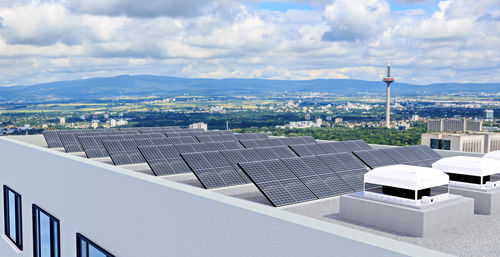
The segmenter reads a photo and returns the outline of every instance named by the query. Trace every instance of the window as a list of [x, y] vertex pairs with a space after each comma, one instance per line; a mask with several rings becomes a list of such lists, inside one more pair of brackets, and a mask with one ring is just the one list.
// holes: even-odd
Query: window
[[4, 185], [4, 213], [5, 235], [21, 250], [23, 249], [22, 238], [22, 221], [21, 200], [21, 196], [17, 193], [8, 187]]
[[60, 233], [59, 220], [49, 214], [37, 206], [33, 204], [33, 230], [34, 252], [34, 257], [60, 257]]
[[451, 149], [451, 144], [450, 140], [435, 139], [431, 139], [430, 148], [434, 149], [449, 150]]
[[115, 257], [109, 253], [80, 234], [78, 232], [76, 236], [77, 248], [77, 257]]

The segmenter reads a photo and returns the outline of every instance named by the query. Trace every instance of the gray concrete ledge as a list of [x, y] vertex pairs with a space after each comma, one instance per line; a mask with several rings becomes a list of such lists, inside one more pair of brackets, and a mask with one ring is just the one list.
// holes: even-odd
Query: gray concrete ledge
[[496, 215], [500, 214], [500, 188], [486, 189], [487, 190], [474, 189], [455, 187], [450, 186], [449, 191], [450, 193], [474, 199], [474, 211], [476, 214], [489, 215]]
[[423, 237], [442, 231], [453, 228], [472, 221], [474, 217], [474, 200], [456, 195], [450, 195], [450, 199], [445, 201], [436, 203], [422, 208], [413, 208], [379, 201], [363, 197], [363, 193], [357, 193], [353, 194], [340, 196], [340, 202], [339, 215], [344, 219], [382, 229], [391, 232], [408, 236]]

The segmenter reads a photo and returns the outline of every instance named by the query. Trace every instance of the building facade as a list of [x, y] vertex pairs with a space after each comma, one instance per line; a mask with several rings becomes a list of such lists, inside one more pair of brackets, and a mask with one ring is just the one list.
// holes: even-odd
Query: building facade
[[421, 135], [421, 143], [430, 147], [433, 149], [457, 151], [465, 152], [486, 153], [493, 151], [500, 150], [500, 133], [481, 132], [471, 133], [449, 133], [443, 132], [441, 133], [426, 133]]
[[202, 130], [207, 131], [207, 124], [203, 123], [204, 122], [200, 122], [198, 123], [194, 123], [189, 125], [189, 128], [192, 129], [204, 129]]
[[[425, 248], [340, 225], [305, 216], [186, 184], [180, 183], [46, 148], [28, 143], [32, 138], [23, 138], [24, 142], [0, 137], [0, 153], [3, 171], [0, 177], [0, 183], [19, 205], [16, 217], [20, 217], [19, 236], [15, 236], [18, 244], [5, 235], [0, 242], [0, 257], [32, 257], [39, 249], [48, 250], [49, 255], [40, 256], [78, 256], [77, 251], [88, 247], [101, 253], [89, 256], [147, 257], [174, 256], [178, 257], [209, 256], [225, 257], [280, 256], [294, 257], [316, 256], [405, 256], [409, 253], [415, 256], [446, 256], [441, 253]], [[1, 210], [0, 219], [6, 219], [5, 212]], [[50, 251], [58, 254], [50, 255]]]
[[439, 119], [435, 120], [429, 120], [427, 123], [427, 131], [444, 132], [462, 132], [471, 131], [478, 132], [483, 130], [482, 125], [482, 121], [467, 120], [461, 119]]

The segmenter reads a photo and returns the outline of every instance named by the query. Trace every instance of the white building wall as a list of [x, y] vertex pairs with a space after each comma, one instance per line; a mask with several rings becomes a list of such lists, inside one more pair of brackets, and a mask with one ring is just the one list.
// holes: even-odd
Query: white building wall
[[[10, 187], [22, 195], [23, 244], [25, 250], [17, 253], [6, 238], [0, 239], [0, 256], [32, 257], [32, 204], [36, 204], [60, 220], [61, 256], [67, 257], [76, 256], [75, 234], [79, 232], [117, 257], [144, 257], [167, 256], [183, 257], [288, 256], [399, 256], [403, 253], [424, 256], [436, 256], [440, 253], [360, 231], [290, 213], [279, 209], [218, 194], [207, 190], [173, 182], [63, 153], [4, 138], [0, 140], [0, 158], [1, 164], [0, 183]], [[2, 209], [0, 219], [4, 218]]]

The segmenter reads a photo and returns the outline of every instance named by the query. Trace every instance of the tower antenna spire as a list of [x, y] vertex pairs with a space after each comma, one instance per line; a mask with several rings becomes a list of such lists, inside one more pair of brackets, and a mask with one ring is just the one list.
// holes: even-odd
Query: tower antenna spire
[[393, 79], [390, 75], [390, 56], [388, 57], [387, 76], [382, 80], [387, 84], [387, 88], [386, 107], [386, 124], [385, 124], [387, 128], [390, 128], [390, 84], [394, 82], [394, 77]]

